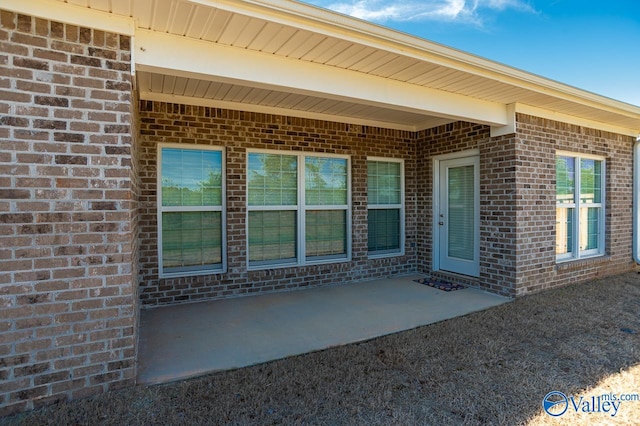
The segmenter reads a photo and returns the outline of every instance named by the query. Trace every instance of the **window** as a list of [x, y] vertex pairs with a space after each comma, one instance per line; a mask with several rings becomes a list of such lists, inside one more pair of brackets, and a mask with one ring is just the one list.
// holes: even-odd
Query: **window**
[[257, 268], [272, 266], [297, 265], [348, 259], [350, 255], [350, 243], [349, 166], [347, 157], [275, 153], [271, 152], [249, 152], [247, 177], [248, 185], [248, 248], [249, 266]]
[[158, 159], [159, 168], [158, 183], [159, 273], [161, 277], [192, 275], [217, 272], [223, 272], [225, 264], [224, 253], [224, 174], [223, 153], [221, 149], [213, 148], [185, 148], [179, 145], [160, 145]]
[[605, 163], [602, 158], [564, 153], [559, 153], [556, 158], [556, 254], [559, 261], [600, 255], [604, 255], [604, 199]]
[[382, 256], [402, 254], [404, 248], [403, 165], [402, 160], [394, 160], [370, 158], [367, 163], [368, 187], [368, 250], [370, 256]]
[[297, 258], [298, 174], [298, 158], [292, 155], [254, 154], [250, 153], [248, 159], [248, 219], [249, 259], [251, 264], [280, 263], [295, 263]]

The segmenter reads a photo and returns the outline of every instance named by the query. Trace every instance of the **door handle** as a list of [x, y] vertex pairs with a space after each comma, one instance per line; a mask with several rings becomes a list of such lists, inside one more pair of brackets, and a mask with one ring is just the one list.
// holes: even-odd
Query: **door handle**
[[440, 221], [439, 224], [441, 226], [445, 225], [444, 224], [444, 222]]

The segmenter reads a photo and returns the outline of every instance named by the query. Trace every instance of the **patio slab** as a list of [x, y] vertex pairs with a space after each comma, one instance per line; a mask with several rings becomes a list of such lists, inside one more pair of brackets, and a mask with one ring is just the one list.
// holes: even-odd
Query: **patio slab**
[[300, 354], [365, 340], [445, 320], [502, 304], [510, 299], [471, 288], [447, 292], [413, 282], [422, 275], [410, 275], [331, 287], [326, 287], [149, 309], [141, 312], [140, 336], [138, 360], [138, 383], [155, 384], [183, 379], [221, 370], [238, 368]]

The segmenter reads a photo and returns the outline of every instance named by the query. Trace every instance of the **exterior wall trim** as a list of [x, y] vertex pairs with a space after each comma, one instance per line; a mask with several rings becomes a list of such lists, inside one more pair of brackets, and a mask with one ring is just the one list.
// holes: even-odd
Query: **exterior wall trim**
[[496, 137], [516, 133], [516, 104], [507, 104], [507, 124], [503, 126], [492, 126], [490, 131], [491, 137]]

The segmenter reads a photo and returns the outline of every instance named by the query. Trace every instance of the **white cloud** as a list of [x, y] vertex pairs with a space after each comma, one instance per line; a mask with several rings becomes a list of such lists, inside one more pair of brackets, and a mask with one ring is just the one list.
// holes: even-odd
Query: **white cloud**
[[525, 0], [350, 0], [335, 2], [331, 0], [306, 0], [339, 12], [362, 19], [376, 22], [395, 21], [409, 21], [432, 20], [466, 22], [480, 25], [482, 21], [480, 10], [485, 9], [500, 11], [511, 9], [530, 12], [536, 12]]

